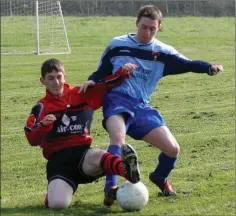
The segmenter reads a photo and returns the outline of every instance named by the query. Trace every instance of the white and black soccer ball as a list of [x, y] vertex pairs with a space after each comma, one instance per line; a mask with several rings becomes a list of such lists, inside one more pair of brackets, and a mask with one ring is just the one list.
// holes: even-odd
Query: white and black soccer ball
[[121, 184], [117, 191], [116, 197], [118, 203], [121, 208], [127, 211], [138, 211], [142, 209], [143, 207], [147, 205], [149, 197], [149, 193], [147, 187], [141, 182], [139, 182], [135, 184], [133, 184], [128, 181], [122, 184]]

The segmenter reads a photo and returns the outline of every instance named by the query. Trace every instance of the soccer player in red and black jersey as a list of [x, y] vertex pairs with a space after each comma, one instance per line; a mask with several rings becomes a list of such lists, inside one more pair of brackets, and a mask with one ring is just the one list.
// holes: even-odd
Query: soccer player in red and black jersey
[[72, 88], [66, 83], [66, 75], [63, 63], [56, 59], [49, 59], [42, 64], [40, 81], [46, 88], [46, 95], [33, 106], [31, 113], [27, 120], [24, 130], [28, 141], [33, 146], [40, 146], [43, 150], [44, 157], [48, 160], [47, 165], [47, 172], [48, 188], [47, 195], [45, 199], [45, 206], [51, 208], [67, 208], [70, 204], [72, 200], [72, 196], [75, 192], [79, 184], [83, 184], [90, 183], [107, 173], [118, 175], [122, 176], [133, 183], [137, 183], [140, 179], [140, 175], [136, 152], [131, 146], [127, 144], [122, 147], [122, 158], [118, 157], [100, 149], [91, 148], [92, 138], [90, 135], [90, 128], [93, 117], [93, 111], [101, 107], [102, 103], [103, 97], [110, 89], [119, 85], [127, 78], [129, 78], [131, 71], [127, 70], [126, 65], [120, 67], [117, 73], [100, 80], [85, 93], [79, 94], [80, 86]]

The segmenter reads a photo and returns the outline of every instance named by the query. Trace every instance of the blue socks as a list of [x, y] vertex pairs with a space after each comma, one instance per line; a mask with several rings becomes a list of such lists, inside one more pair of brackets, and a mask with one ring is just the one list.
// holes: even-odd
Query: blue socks
[[171, 158], [162, 152], [161, 152], [158, 158], [159, 159], [159, 163], [156, 168], [154, 172], [154, 174], [155, 178], [158, 183], [163, 184], [166, 182], [167, 178], [170, 173], [174, 168], [176, 163], [177, 157], [173, 158]]
[[[110, 188], [113, 186], [116, 186], [118, 183], [118, 176], [116, 175], [106, 174], [106, 181], [104, 189], [104, 193], [105, 192]], [[121, 156], [121, 151], [119, 146], [115, 145], [110, 145], [108, 148], [107, 152], [108, 152], [119, 157]]]

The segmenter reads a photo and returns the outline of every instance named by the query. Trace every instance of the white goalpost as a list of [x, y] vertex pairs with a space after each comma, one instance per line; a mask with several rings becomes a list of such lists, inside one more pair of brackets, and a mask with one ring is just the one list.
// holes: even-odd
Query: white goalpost
[[0, 0], [1, 12], [1, 54], [28, 54], [32, 53], [40, 55], [47, 54], [70, 54], [71, 52], [61, 6], [60, 1], [54, 0], [37, 0], [39, 1], [31, 0]]

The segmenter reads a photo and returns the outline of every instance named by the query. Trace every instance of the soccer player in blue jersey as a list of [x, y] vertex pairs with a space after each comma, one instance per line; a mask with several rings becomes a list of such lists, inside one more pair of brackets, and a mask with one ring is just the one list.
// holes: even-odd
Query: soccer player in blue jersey
[[[160, 10], [152, 5], [147, 5], [140, 8], [136, 21], [137, 33], [125, 35], [113, 38], [105, 50], [102, 56], [97, 71], [92, 74], [87, 82], [82, 86], [80, 91], [86, 91], [88, 86], [93, 86], [95, 82], [107, 75], [107, 72], [114, 73], [121, 66], [126, 64], [127, 69], [132, 70], [131, 78], [126, 80], [122, 85], [111, 90], [104, 98], [103, 111], [104, 118], [103, 125], [109, 134], [110, 138], [110, 145], [107, 152], [120, 156], [120, 146], [125, 143], [125, 135], [127, 134], [131, 137], [137, 140], [142, 140], [160, 149], [161, 152], [158, 158], [158, 163], [155, 169], [150, 173], [149, 178], [151, 182], [158, 186], [164, 196], [176, 195], [167, 178], [172, 170], [174, 169], [180, 148], [178, 143], [168, 128], [163, 118], [160, 113], [149, 105], [149, 100], [160, 79], [165, 76], [179, 74], [188, 72], [203, 73], [213, 76], [217, 74], [224, 69], [221, 65], [211, 64], [201, 60], [190, 60], [176, 51], [173, 47], [169, 46], [154, 38], [160, 28], [162, 19], [162, 14]], [[118, 181], [117, 176], [107, 175], [106, 182], [104, 190], [105, 194], [104, 205], [111, 206], [115, 199]]]

